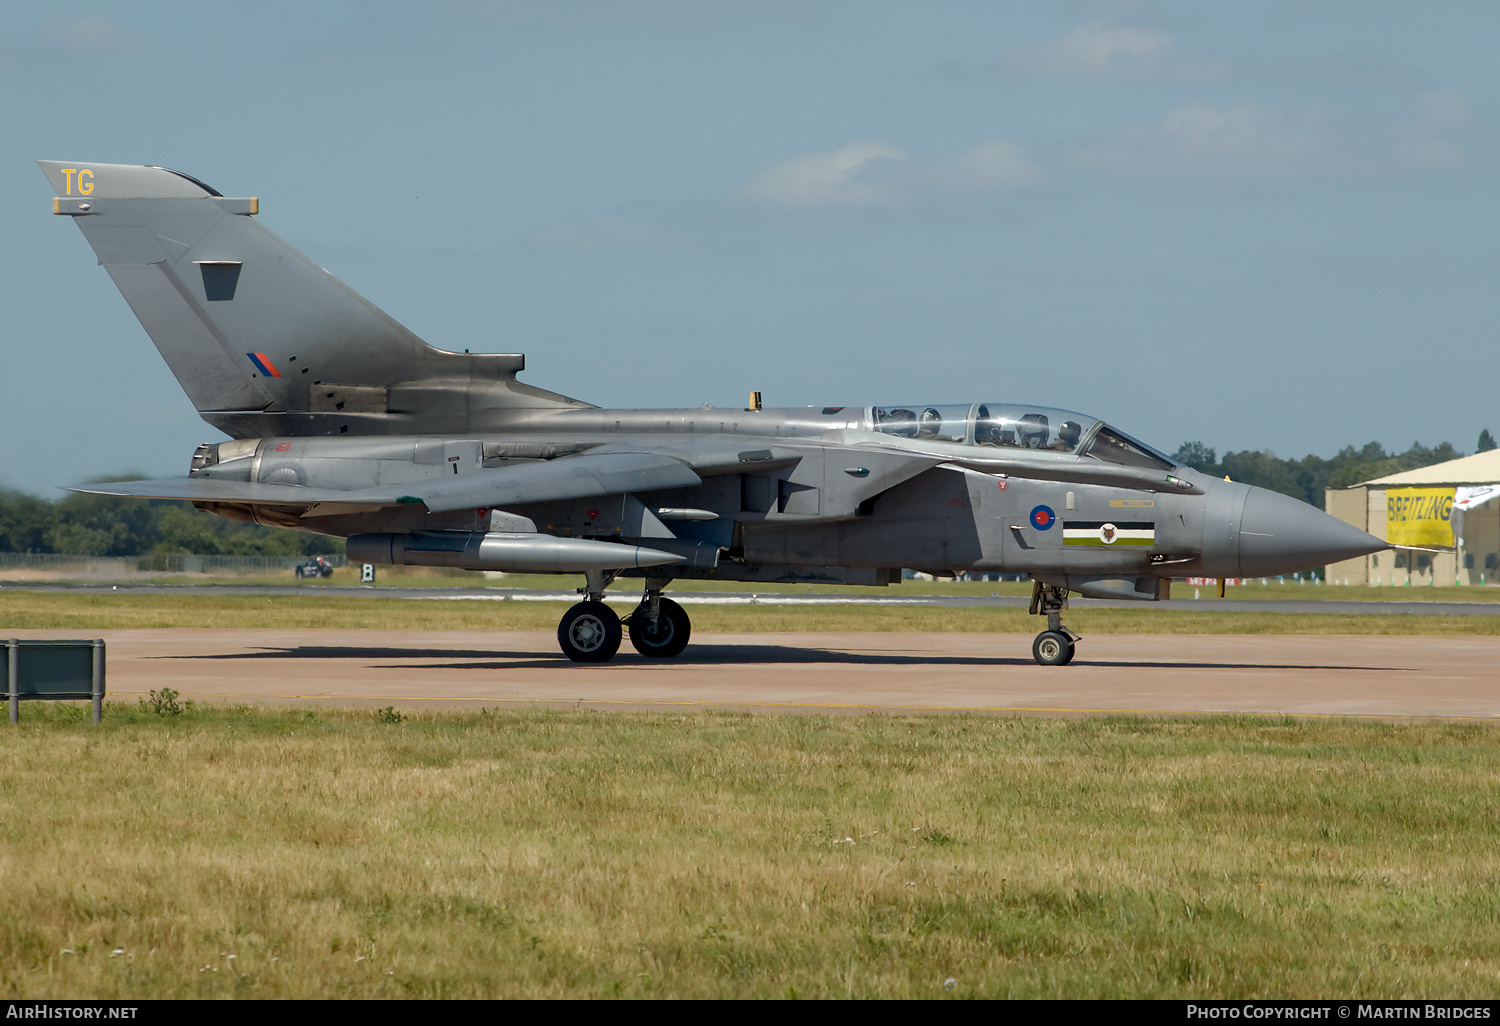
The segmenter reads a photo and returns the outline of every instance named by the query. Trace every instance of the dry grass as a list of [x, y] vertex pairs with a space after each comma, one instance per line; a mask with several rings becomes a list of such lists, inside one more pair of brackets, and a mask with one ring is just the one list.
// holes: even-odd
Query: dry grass
[[[1500, 603], [1500, 585], [1436, 586], [1420, 575], [1411, 585], [1374, 587], [1315, 583], [1287, 578], [1251, 578], [1242, 586], [1228, 587], [1226, 599], [1257, 600]], [[1033, 585], [1028, 581], [912, 580], [883, 589], [838, 585], [776, 584], [710, 580], [678, 580], [671, 585], [674, 592], [846, 595], [869, 597], [899, 597], [905, 595], [996, 596], [1029, 597]], [[583, 585], [582, 574], [495, 574], [448, 568], [379, 566], [376, 586], [409, 588], [571, 591]], [[338, 568], [330, 578], [297, 579], [291, 571], [170, 575], [160, 574], [139, 575], [115, 583], [138, 584], [300, 587], [312, 592], [328, 587], [360, 586], [358, 565]], [[36, 581], [59, 582], [79, 579], [63, 572], [0, 570], [0, 582], [25, 583]], [[1172, 589], [1178, 600], [1192, 599], [1195, 588], [1180, 581]], [[621, 592], [639, 591], [640, 581], [620, 581], [614, 589]], [[1196, 589], [1204, 599], [1215, 596], [1211, 585]], [[90, 578], [86, 584], [113, 583]]]
[[173, 720], [114, 706], [98, 728], [69, 708], [46, 707], [0, 735], [0, 860], [9, 882], [0, 914], [0, 989], [6, 997], [175, 997], [942, 996], [949, 976], [956, 996], [1110, 997], [1493, 996], [1500, 976], [1495, 930], [1500, 914], [1500, 730], [1485, 724], [1386, 725], [1209, 719], [1192, 722], [505, 712], [471, 715], [199, 709]]
[[[260, 595], [89, 594], [6, 590], [0, 593], [0, 633], [8, 629], [76, 629], [80, 631], [237, 625], [279, 629], [554, 630], [568, 602], [445, 600], [329, 596], [316, 594]], [[1218, 634], [1500, 636], [1500, 616], [1461, 616], [1263, 613], [1146, 607], [1073, 609], [1067, 615], [1066, 623], [1083, 634]], [[1020, 608], [876, 606], [848, 605], [689, 605], [695, 632], [963, 632], [1036, 633], [1040, 622]]]

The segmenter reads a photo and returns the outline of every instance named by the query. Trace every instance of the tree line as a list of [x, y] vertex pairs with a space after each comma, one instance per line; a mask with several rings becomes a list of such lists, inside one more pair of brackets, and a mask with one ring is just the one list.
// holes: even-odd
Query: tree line
[[[341, 539], [229, 520], [195, 510], [188, 502], [161, 500], [130, 500], [74, 493], [53, 502], [18, 492], [0, 490], [0, 553], [57, 553], [104, 556], [133, 556], [184, 553], [203, 555], [334, 555], [343, 549]], [[1416, 443], [1404, 452], [1388, 452], [1375, 441], [1360, 448], [1345, 447], [1329, 460], [1311, 454], [1300, 459], [1282, 459], [1267, 451], [1228, 451], [1220, 458], [1214, 448], [1198, 441], [1182, 444], [1172, 458], [1202, 472], [1288, 494], [1323, 509], [1325, 489], [1351, 486], [1362, 481], [1450, 460], [1464, 455], [1447, 442], [1429, 448]], [[1487, 428], [1478, 438], [1477, 452], [1497, 448]]]
[[[1228, 451], [1219, 459], [1215, 449], [1200, 442], [1185, 442], [1172, 457], [1175, 461], [1206, 473], [1279, 492], [1297, 498], [1322, 509], [1325, 503], [1325, 489], [1349, 487], [1364, 481], [1448, 461], [1466, 455], [1446, 441], [1430, 448], [1415, 442], [1405, 452], [1387, 451], [1379, 443], [1371, 442], [1359, 448], [1348, 445], [1328, 460], [1311, 454], [1300, 459], [1282, 459], [1267, 451]], [[1486, 428], [1479, 436], [1476, 451], [1496, 449], [1496, 441]]]
[[342, 539], [233, 521], [196, 510], [187, 502], [163, 500], [132, 500], [74, 493], [54, 502], [12, 491], [0, 491], [0, 553], [58, 553], [99, 556], [134, 556], [171, 554], [296, 556], [340, 553], [343, 549]]

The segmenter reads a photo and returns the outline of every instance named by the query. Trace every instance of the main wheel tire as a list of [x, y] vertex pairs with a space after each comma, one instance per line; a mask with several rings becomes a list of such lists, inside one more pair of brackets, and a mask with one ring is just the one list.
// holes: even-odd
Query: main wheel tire
[[1075, 649], [1074, 642], [1065, 633], [1054, 631], [1044, 631], [1036, 636], [1033, 643], [1033, 656], [1038, 664], [1060, 666], [1068, 664], [1073, 657]]
[[669, 658], [678, 656], [688, 644], [691, 628], [689, 617], [679, 604], [668, 598], [659, 598], [659, 615], [654, 625], [649, 623], [640, 609], [631, 619], [629, 634], [631, 643], [640, 654], [649, 658]]
[[562, 652], [572, 661], [587, 663], [601, 663], [609, 661], [617, 652], [622, 639], [622, 628], [618, 615], [603, 602], [584, 601], [576, 604], [566, 612], [559, 624], [557, 635]]

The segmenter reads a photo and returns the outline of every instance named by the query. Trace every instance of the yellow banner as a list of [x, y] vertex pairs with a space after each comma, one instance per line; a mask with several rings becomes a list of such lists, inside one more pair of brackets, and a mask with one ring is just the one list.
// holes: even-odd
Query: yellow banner
[[1451, 547], [1455, 543], [1450, 519], [1455, 497], [1453, 488], [1410, 488], [1387, 491], [1387, 540], [1394, 545], [1425, 547]]

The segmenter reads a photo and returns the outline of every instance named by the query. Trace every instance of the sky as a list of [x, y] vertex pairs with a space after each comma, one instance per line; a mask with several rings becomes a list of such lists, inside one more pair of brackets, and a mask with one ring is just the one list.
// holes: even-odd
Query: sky
[[0, 485], [54, 498], [59, 487], [118, 474], [181, 475], [196, 444], [223, 438], [197, 416], [76, 228], [53, 214], [37, 158], [178, 168], [230, 196], [259, 196], [262, 222], [435, 347], [527, 354], [522, 380], [606, 407], [740, 406], [759, 389], [767, 406], [1028, 402], [1091, 413], [1170, 453], [1184, 441], [1298, 457], [1376, 441], [1393, 448], [1450, 441], [1467, 453], [1482, 429], [1500, 430], [1496, 284], [1500, 265], [1500, 5], [1488, 0], [1036, 3], [1031, 0], [532, 0], [383, 2], [8, 3], [0, 11], [0, 338], [9, 389], [0, 407]]

